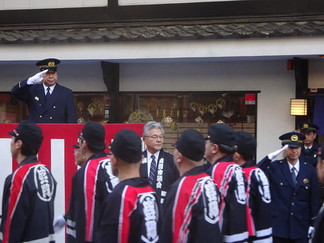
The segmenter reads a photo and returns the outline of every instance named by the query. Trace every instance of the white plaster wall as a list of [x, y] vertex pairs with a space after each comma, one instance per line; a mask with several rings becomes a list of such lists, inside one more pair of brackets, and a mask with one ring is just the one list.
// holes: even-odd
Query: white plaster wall
[[[108, 91], [103, 81], [101, 66], [99, 61], [93, 61], [89, 62], [85, 61], [81, 62], [75, 62], [71, 63], [62, 61], [58, 68], [58, 82], [63, 85], [71, 89], [76, 92], [99, 92]], [[0, 91], [10, 91], [12, 87], [20, 81], [36, 74], [39, 70], [35, 65], [35, 61], [31, 62], [10, 62], [0, 63]]]
[[257, 133], [258, 143], [257, 159], [259, 160], [269, 153], [281, 147], [279, 136], [294, 129], [295, 118], [289, 115], [290, 98], [293, 98], [295, 94], [294, 75], [293, 71], [286, 71], [286, 61], [282, 61], [220, 62], [166, 63], [148, 63], [126, 64], [121, 64], [120, 85], [120, 91], [228, 91], [261, 91], [258, 95]]
[[162, 0], [164, 1], [158, 0], [119, 0], [119, 5], [123, 6], [124, 5], [141, 5], [160, 4], [169, 4], [188, 3], [207, 2], [218, 2], [237, 1], [245, 1], [243, 0]]
[[8, 10], [29, 9], [41, 9], [62, 8], [96, 7], [107, 6], [108, 2], [108, 0], [90, 0], [92, 1], [86, 0], [54, 0], [50, 1], [42, 0], [0, 0], [0, 10]]

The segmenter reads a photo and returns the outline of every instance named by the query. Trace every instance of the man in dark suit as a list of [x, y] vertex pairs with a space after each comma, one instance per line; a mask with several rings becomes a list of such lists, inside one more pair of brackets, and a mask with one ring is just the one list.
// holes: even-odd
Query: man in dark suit
[[161, 124], [157, 122], [151, 121], [146, 123], [143, 130], [143, 140], [146, 146], [146, 150], [144, 152], [144, 158], [140, 167], [140, 174], [142, 178], [147, 178], [150, 184], [156, 192], [159, 205], [163, 204], [166, 194], [172, 183], [176, 181], [179, 177], [179, 173], [173, 162], [173, 156], [169, 153], [162, 150], [164, 139], [164, 130]]
[[273, 242], [277, 243], [296, 242], [308, 242], [308, 236], [312, 229], [313, 224], [319, 209], [319, 190], [318, 181], [314, 167], [299, 159], [301, 151], [301, 147], [305, 138], [303, 134], [296, 132], [290, 132], [278, 137], [282, 142], [282, 146], [288, 145], [288, 147], [284, 152], [284, 159], [272, 161], [266, 158], [257, 164], [266, 174], [269, 180], [272, 202], [272, 216]]
[[24, 102], [28, 105], [29, 113], [28, 119], [36, 123], [76, 123], [76, 113], [72, 90], [69, 89], [57, 83], [58, 76], [57, 73], [57, 66], [60, 62], [60, 60], [52, 58], [45, 59], [35, 63], [40, 69], [41, 71], [33, 76], [20, 82], [13, 87], [11, 91], [14, 97]]

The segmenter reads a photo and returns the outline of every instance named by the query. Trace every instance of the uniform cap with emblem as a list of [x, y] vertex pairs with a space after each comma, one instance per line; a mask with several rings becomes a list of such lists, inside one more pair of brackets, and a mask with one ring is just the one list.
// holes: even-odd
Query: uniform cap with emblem
[[136, 163], [140, 161], [142, 157], [142, 141], [139, 135], [135, 132], [129, 129], [121, 129], [115, 136], [112, 143], [111, 142], [110, 148], [111, 152], [117, 157], [126, 162], [131, 163]]
[[28, 120], [24, 120], [19, 123], [19, 124], [17, 128], [12, 131], [11, 131], [7, 133], [13, 136], [17, 139], [22, 141], [23, 142], [23, 146], [26, 147], [26, 151], [29, 151], [30, 154], [24, 154], [27, 155], [33, 155], [37, 154], [43, 140], [42, 130], [33, 122]]
[[301, 132], [305, 133], [310, 132], [315, 132], [316, 134], [316, 131], [320, 128], [317, 125], [310, 122], [304, 122], [301, 127], [301, 129], [300, 127]]
[[185, 130], [178, 139], [174, 145], [180, 153], [189, 159], [194, 161], [198, 161], [202, 160], [204, 155], [205, 149], [205, 140], [202, 134], [196, 130], [190, 129], [189, 130]]
[[37, 66], [40, 68], [40, 71], [47, 70], [49, 71], [47, 72], [56, 72], [57, 70], [57, 66], [60, 62], [60, 60], [53, 58], [47, 58], [49, 59], [45, 59], [37, 62], [36, 65]]
[[280, 136], [279, 138], [282, 142], [282, 146], [286, 145], [287, 143], [290, 148], [294, 148], [301, 147], [303, 145], [303, 141], [305, 138], [305, 137], [302, 133], [296, 132], [288, 132], [290, 133], [286, 133]]

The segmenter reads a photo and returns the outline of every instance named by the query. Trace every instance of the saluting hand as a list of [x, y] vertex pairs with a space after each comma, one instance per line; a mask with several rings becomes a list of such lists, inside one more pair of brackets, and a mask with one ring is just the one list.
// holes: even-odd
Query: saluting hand
[[45, 69], [47, 70], [44, 70], [36, 74], [28, 79], [27, 82], [28, 85], [38, 84], [42, 82], [43, 80], [43, 75], [49, 70]]
[[287, 144], [280, 149], [268, 154], [269, 155], [267, 155], [270, 160], [272, 160], [276, 158], [280, 153], [287, 149], [289, 145]]

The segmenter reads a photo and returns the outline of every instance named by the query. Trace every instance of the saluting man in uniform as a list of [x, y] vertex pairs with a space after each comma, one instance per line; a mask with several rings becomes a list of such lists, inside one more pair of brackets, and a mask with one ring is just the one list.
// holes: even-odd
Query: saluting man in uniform
[[162, 150], [164, 139], [164, 130], [161, 124], [155, 121], [151, 121], [146, 123], [143, 130], [143, 140], [146, 146], [146, 150], [144, 152], [144, 158], [140, 167], [140, 174], [142, 178], [147, 178], [151, 186], [156, 190], [158, 201], [158, 205], [162, 205], [168, 190], [173, 182], [175, 182], [179, 177], [179, 173], [173, 162], [173, 156], [169, 153]]
[[269, 179], [272, 203], [272, 217], [273, 239], [275, 243], [294, 242], [308, 242], [309, 235], [312, 231], [313, 222], [319, 210], [319, 190], [318, 181], [314, 167], [300, 160], [301, 147], [305, 138], [303, 134], [296, 132], [289, 132], [278, 137], [282, 142], [282, 146], [288, 145], [288, 147], [284, 152], [284, 159], [272, 161], [266, 158], [257, 164], [266, 174]]
[[28, 105], [29, 113], [28, 119], [36, 123], [76, 123], [76, 113], [72, 90], [69, 89], [57, 83], [58, 76], [57, 71], [57, 66], [60, 62], [60, 60], [52, 58], [45, 59], [35, 63], [40, 69], [41, 71], [33, 76], [20, 82], [12, 88], [11, 93], [18, 99], [24, 102]]

